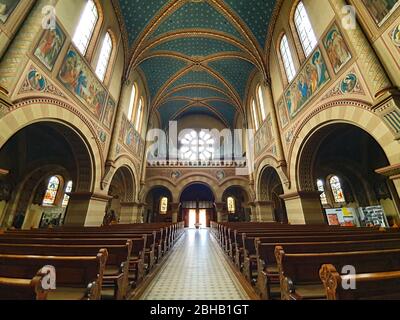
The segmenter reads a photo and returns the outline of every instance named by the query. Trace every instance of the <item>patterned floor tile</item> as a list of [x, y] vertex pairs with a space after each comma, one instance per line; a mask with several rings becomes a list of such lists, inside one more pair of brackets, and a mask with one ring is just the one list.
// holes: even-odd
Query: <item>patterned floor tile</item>
[[141, 300], [248, 300], [250, 299], [231, 270], [223, 255], [225, 255], [212, 238], [208, 230], [197, 230], [191, 229], [186, 231], [184, 235], [158, 274], [151, 283], [143, 295]]

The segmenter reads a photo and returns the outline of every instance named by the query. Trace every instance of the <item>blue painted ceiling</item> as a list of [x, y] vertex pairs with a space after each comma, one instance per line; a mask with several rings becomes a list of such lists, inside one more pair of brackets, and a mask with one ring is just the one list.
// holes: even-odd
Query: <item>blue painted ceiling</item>
[[[152, 106], [158, 110], [163, 126], [167, 125], [169, 120], [189, 114], [203, 113], [208, 114], [212, 113], [227, 125], [232, 126], [237, 112], [243, 112], [243, 104], [250, 75], [257, 69], [265, 75], [267, 67], [264, 58], [268, 27], [276, 4], [276, 0], [113, 0], [122, 17], [122, 22], [125, 28], [131, 55], [129, 69], [140, 68], [145, 75], [151, 98]], [[208, 101], [216, 97], [218, 101]], [[192, 103], [199, 100], [197, 105]], [[186, 97], [186, 101], [180, 100]]]

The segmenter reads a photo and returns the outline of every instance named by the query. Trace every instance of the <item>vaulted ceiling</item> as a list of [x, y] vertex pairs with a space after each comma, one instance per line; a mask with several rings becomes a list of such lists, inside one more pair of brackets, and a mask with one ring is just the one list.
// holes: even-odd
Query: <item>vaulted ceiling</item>
[[163, 126], [167, 126], [169, 120], [177, 119], [183, 115], [200, 113], [213, 115], [229, 127], [233, 127], [235, 116], [243, 111], [243, 103], [249, 78], [257, 68], [266, 79], [267, 73], [265, 51], [268, 30], [277, 0], [113, 0], [126, 34], [125, 40], [129, 49], [129, 63], [126, 74], [139, 67], [145, 75], [151, 99], [152, 108], [158, 111]]

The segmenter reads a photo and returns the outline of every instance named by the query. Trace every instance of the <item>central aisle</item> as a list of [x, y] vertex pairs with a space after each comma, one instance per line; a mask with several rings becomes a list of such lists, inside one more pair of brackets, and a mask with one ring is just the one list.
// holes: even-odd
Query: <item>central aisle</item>
[[250, 299], [232, 271], [228, 263], [225, 259], [224, 254], [214, 241], [209, 231], [205, 229], [201, 230], [190, 229], [186, 231], [181, 240], [177, 243], [176, 247], [168, 258], [164, 265], [142, 296], [141, 300], [248, 300]]

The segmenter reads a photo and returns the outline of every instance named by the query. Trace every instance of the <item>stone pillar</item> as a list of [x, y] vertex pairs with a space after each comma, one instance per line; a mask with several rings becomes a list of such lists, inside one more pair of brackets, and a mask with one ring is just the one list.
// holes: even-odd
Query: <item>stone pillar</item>
[[321, 192], [317, 191], [302, 191], [295, 193], [282, 195], [281, 197], [285, 202], [288, 218], [290, 224], [325, 224], [326, 220], [323, 213], [323, 209], [321, 204], [320, 197]]
[[35, 6], [33, 7], [23, 23], [21, 28], [15, 36], [1, 60], [0, 65], [0, 86], [7, 90], [11, 96], [17, 82], [21, 77], [22, 73], [28, 62], [30, 53], [35, 40], [38, 34], [40, 34], [43, 30], [42, 24], [44, 16], [42, 12], [43, 7], [50, 5], [55, 7], [58, 1], [59, 0], [38, 0]]
[[181, 204], [177, 203], [171, 203], [170, 205], [171, 209], [172, 221], [173, 223], [177, 223], [178, 221], [179, 209], [179, 205]]
[[90, 193], [71, 193], [65, 221], [65, 226], [99, 226], [103, 223], [103, 219], [105, 215], [106, 206], [111, 197], [106, 195], [102, 195]]
[[217, 222], [227, 222], [228, 220], [228, 216], [224, 209], [225, 205], [225, 203], [216, 203], [217, 215]]
[[253, 222], [258, 222], [258, 216], [256, 206], [254, 202], [250, 202], [249, 204], [251, 211], [251, 217], [250, 221]]
[[255, 204], [257, 209], [258, 215], [258, 221], [261, 222], [271, 222], [275, 221], [274, 212], [274, 205], [272, 201], [256, 201]]
[[132, 202], [123, 202], [122, 204], [121, 202], [120, 224], [125, 224], [138, 223], [141, 221], [140, 216], [140, 206], [138, 203]]
[[[342, 32], [346, 34], [353, 48], [353, 53], [360, 68], [361, 69], [368, 87], [373, 96], [377, 96], [381, 93], [391, 88], [392, 84], [376, 53], [363, 31], [357, 20], [355, 23], [355, 28], [341, 28]], [[349, 12], [343, 12], [343, 8], [349, 4], [344, 0], [330, 0], [330, 1], [335, 12], [341, 19], [345, 19]]]
[[390, 189], [390, 193], [392, 194], [394, 204], [396, 208], [397, 212], [397, 220], [400, 221], [400, 164], [397, 164], [386, 167], [375, 170], [375, 172], [384, 176], [391, 180], [393, 182], [394, 188], [389, 185]]

